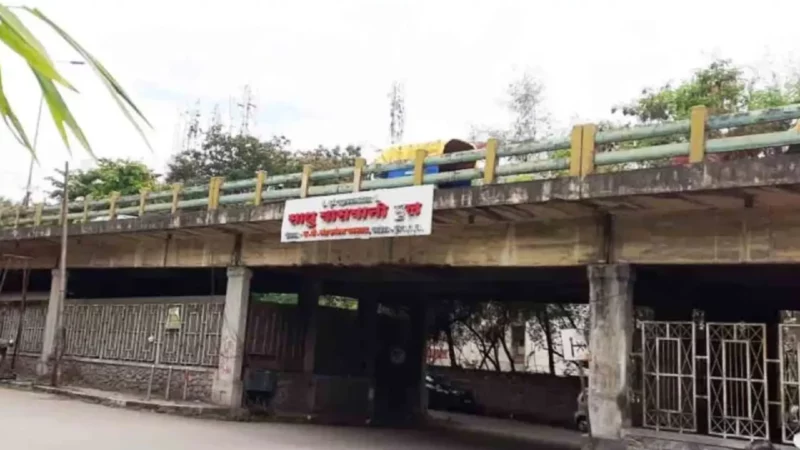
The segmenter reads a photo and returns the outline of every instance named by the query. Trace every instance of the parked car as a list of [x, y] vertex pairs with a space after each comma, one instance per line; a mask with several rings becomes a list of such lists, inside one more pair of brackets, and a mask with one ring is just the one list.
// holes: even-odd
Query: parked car
[[454, 386], [444, 377], [436, 375], [426, 375], [425, 379], [428, 396], [428, 408], [435, 410], [440, 410], [469, 413], [473, 414], [479, 412], [479, 408], [472, 392]]

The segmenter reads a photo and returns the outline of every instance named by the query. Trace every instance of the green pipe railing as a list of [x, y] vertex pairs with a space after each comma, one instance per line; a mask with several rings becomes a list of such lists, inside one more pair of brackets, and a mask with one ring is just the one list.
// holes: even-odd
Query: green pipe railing
[[[184, 210], [217, 209], [221, 206], [250, 204], [255, 205], [294, 198], [409, 186], [416, 184], [437, 184], [458, 181], [480, 180], [485, 185], [499, 182], [498, 177], [569, 170], [564, 176], [585, 176], [594, 172], [595, 167], [626, 163], [637, 163], [687, 155], [691, 162], [701, 162], [707, 153], [723, 153], [800, 144], [800, 131], [794, 128], [786, 131], [707, 139], [707, 131], [800, 119], [800, 104], [741, 113], [709, 116], [704, 106], [693, 107], [691, 119], [667, 123], [597, 132], [595, 124], [574, 126], [571, 136], [538, 142], [526, 141], [500, 143], [490, 139], [486, 148], [428, 157], [421, 151], [413, 161], [367, 165], [362, 158], [352, 167], [315, 171], [306, 166], [303, 172], [270, 176], [262, 172], [252, 179], [226, 181], [216, 176], [206, 185], [186, 186], [174, 185], [168, 190], [99, 199], [85, 199], [68, 203], [67, 218], [73, 222], [83, 222], [98, 218], [117, 219], [121, 216], [139, 216], [149, 214], [171, 214]], [[60, 221], [60, 206], [39, 205], [32, 208], [8, 208], [0, 212], [0, 224], [6, 227], [36, 226], [51, 225]], [[680, 135], [684, 142], [622, 150], [595, 152], [598, 145]], [[484, 167], [429, 174], [425, 173], [423, 167], [484, 161]], [[568, 150], [568, 157], [501, 163], [502, 158], [515, 157]], [[380, 174], [390, 171], [412, 169], [415, 175], [396, 178], [380, 178]], [[345, 179], [350, 181], [333, 184], [315, 185], [315, 183]]]

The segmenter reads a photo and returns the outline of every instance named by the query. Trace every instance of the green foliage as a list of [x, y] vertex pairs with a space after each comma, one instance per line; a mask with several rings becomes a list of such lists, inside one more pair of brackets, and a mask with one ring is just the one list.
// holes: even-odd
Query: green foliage
[[20, 203], [15, 201], [14, 201], [6, 197], [2, 196], [0, 196], [0, 208], [4, 209], [16, 206]]
[[[623, 115], [643, 124], [688, 119], [693, 106], [706, 105], [710, 115], [743, 112], [800, 102], [800, 85], [797, 79], [782, 83], [774, 76], [769, 80], [764, 80], [755, 75], [748, 75], [744, 69], [729, 60], [715, 60], [706, 67], [694, 71], [690, 77], [675, 85], [669, 83], [661, 87], [644, 89], [639, 97], [624, 105], [613, 108], [612, 112], [620, 111]], [[786, 129], [787, 124], [768, 124], [760, 126], [761, 132], [776, 129]]]
[[352, 146], [330, 148], [321, 146], [312, 150], [292, 152], [288, 148], [291, 142], [283, 136], [275, 136], [263, 142], [255, 136], [225, 132], [220, 124], [213, 124], [202, 136], [201, 142], [197, 145], [190, 146], [179, 153], [169, 162], [166, 180], [170, 182], [182, 182], [186, 184], [204, 184], [211, 176], [222, 176], [229, 180], [235, 180], [253, 178], [258, 170], [263, 170], [272, 175], [300, 172], [304, 164], [311, 164], [315, 170], [320, 170], [352, 166], [356, 158], [360, 156], [360, 148]]
[[[710, 115], [737, 113], [792, 104], [800, 102], [800, 79], [796, 78], [782, 83], [774, 74], [768, 81], [749, 73], [730, 60], [720, 59], [712, 62], [706, 67], [694, 71], [691, 76], [676, 84], [668, 83], [660, 87], [644, 89], [640, 96], [625, 104], [612, 108], [612, 113], [619, 112], [625, 117], [634, 120], [624, 126], [658, 123], [689, 119], [692, 107], [705, 104]], [[708, 137], [735, 136], [787, 130], [791, 125], [790, 121], [784, 121], [708, 132]], [[671, 136], [600, 146], [597, 151], [610, 151], [688, 141], [688, 136]], [[781, 148], [771, 148], [714, 156], [717, 158], [743, 158], [780, 152]], [[630, 169], [629, 165], [621, 165], [606, 170]], [[651, 161], [647, 164], [637, 163], [637, 167], [660, 163]], [[619, 124], [607, 123], [611, 127], [620, 128]]]
[[[251, 300], [262, 303], [271, 303], [287, 305], [296, 305], [300, 302], [298, 294], [292, 293], [251, 293]], [[352, 298], [327, 295], [320, 296], [319, 303], [320, 306], [328, 307], [351, 310], [356, 310], [358, 306], [358, 301]]]
[[320, 146], [312, 150], [302, 150], [293, 154], [293, 161], [296, 161], [298, 168], [293, 170], [300, 170], [304, 164], [310, 164], [316, 170], [325, 170], [346, 167], [352, 167], [355, 163], [356, 158], [361, 157], [361, 151], [360, 147], [349, 145], [343, 148], [336, 146], [331, 148]]
[[[23, 59], [27, 63], [39, 85], [44, 101], [47, 105], [54, 123], [65, 145], [69, 148], [68, 129], [83, 148], [92, 153], [88, 140], [62, 97], [59, 86], [74, 91], [74, 87], [61, 76], [41, 43], [8, 6], [0, 5], [0, 42]], [[26, 12], [43, 22], [80, 55], [84, 63], [90, 67], [107, 89], [123, 113], [147, 142], [138, 121], [139, 119], [149, 126], [147, 120], [120, 85], [102, 64], [61, 28], [53, 22], [38, 9], [25, 7], [17, 8]], [[34, 149], [29, 140], [24, 128], [16, 115], [5, 94], [4, 87], [0, 77], [0, 113], [6, 125], [18, 141], [32, 153]]]
[[271, 303], [287, 305], [298, 305], [298, 294], [294, 293], [251, 293], [251, 300], [260, 303]]
[[[127, 159], [110, 159], [102, 158], [97, 161], [97, 166], [87, 170], [79, 170], [71, 171], [69, 179], [69, 192], [72, 199], [90, 196], [96, 199], [110, 196], [112, 192], [118, 192], [122, 195], [138, 194], [144, 188], [153, 190], [157, 184], [158, 175], [145, 164]], [[53, 188], [49, 194], [52, 199], [60, 199], [63, 192], [63, 171], [57, 170], [58, 176], [47, 178]]]
[[287, 148], [290, 141], [282, 136], [277, 136], [267, 141], [262, 141], [254, 136], [226, 133], [219, 124], [211, 126], [205, 134], [202, 141], [198, 146], [185, 149], [176, 155], [168, 165], [166, 180], [170, 182], [182, 182], [186, 184], [197, 184], [206, 183], [211, 176], [223, 176], [230, 180], [253, 178], [257, 170], [264, 170], [271, 174], [286, 173], [287, 167], [291, 165], [292, 156]]

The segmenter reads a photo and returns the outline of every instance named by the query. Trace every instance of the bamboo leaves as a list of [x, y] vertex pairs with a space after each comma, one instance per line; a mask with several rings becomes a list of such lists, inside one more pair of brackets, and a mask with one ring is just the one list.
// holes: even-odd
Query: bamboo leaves
[[[9, 7], [0, 4], [0, 42], [22, 58], [28, 65], [36, 78], [53, 121], [65, 145], [69, 148], [67, 129], [71, 132], [80, 145], [93, 155], [88, 139], [64, 100], [57, 85], [75, 91], [71, 84], [59, 73], [44, 47]], [[138, 120], [151, 127], [144, 115], [117, 81], [104, 66], [65, 31], [36, 8], [23, 7], [22, 9], [48, 25], [55, 33], [72, 47], [91, 68], [107, 89], [125, 116], [134, 126], [146, 144], [151, 147]], [[0, 113], [5, 123], [20, 143], [30, 151], [35, 152], [7, 97], [2, 77], [0, 77]]]

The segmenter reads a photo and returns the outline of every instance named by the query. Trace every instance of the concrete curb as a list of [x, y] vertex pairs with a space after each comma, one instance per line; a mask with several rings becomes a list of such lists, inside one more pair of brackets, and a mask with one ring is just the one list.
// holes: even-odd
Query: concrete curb
[[3, 381], [0, 385], [11, 388], [49, 394], [56, 395], [105, 406], [128, 409], [154, 412], [173, 415], [220, 420], [240, 421], [250, 419], [246, 411], [237, 411], [222, 407], [203, 405], [166, 404], [135, 399], [125, 399], [66, 388], [38, 385], [32, 382], [16, 381]]

